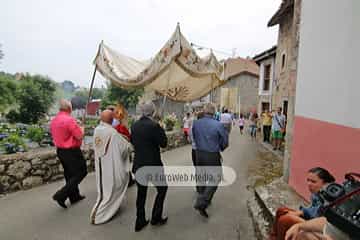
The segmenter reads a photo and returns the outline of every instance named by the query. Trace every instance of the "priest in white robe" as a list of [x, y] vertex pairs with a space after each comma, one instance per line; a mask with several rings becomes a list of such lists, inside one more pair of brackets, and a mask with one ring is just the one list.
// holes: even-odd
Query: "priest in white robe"
[[108, 221], [117, 213], [124, 198], [128, 186], [130, 165], [130, 155], [132, 147], [128, 140], [116, 131], [111, 124], [113, 120], [113, 114], [110, 110], [106, 110], [101, 113], [101, 123], [95, 128], [94, 135], [95, 170], [96, 176], [96, 181], [98, 196], [95, 204], [92, 210], [90, 218], [92, 224], [101, 224]]

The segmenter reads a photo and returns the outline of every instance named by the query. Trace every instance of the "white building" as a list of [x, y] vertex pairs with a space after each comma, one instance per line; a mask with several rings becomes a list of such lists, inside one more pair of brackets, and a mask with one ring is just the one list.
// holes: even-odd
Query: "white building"
[[267, 110], [271, 111], [273, 86], [275, 86], [275, 63], [277, 46], [273, 46], [273, 47], [255, 56], [254, 56], [253, 60], [260, 66], [259, 83], [259, 87], [258, 92], [259, 98], [258, 111], [259, 113], [264, 112], [267, 108]]

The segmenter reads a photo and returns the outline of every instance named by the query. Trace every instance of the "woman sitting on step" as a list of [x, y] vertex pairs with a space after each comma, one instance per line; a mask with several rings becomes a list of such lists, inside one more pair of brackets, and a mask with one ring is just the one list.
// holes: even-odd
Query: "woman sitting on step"
[[303, 222], [320, 216], [321, 201], [317, 193], [326, 185], [335, 181], [335, 179], [327, 170], [320, 167], [309, 169], [307, 179], [308, 188], [311, 193], [311, 203], [309, 207], [300, 206], [300, 210], [296, 210], [284, 207], [277, 209], [276, 214], [275, 221], [270, 234], [269, 240], [285, 240], [285, 235], [288, 229], [295, 224]]

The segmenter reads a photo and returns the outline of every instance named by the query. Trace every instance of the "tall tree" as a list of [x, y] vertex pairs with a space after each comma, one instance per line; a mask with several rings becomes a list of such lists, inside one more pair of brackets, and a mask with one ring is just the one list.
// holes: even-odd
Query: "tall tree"
[[[104, 98], [104, 97], [106, 93], [106, 89], [104, 88], [93, 88], [92, 92], [91, 99], [100, 99]], [[86, 100], [88, 99], [89, 91], [86, 87], [75, 92], [75, 96], [83, 97], [87, 99]]]
[[44, 117], [53, 103], [55, 99], [55, 95], [56, 85], [53, 81], [46, 77], [39, 75], [32, 76], [27, 73], [20, 81], [17, 93], [17, 99], [19, 110], [16, 115], [13, 111], [12, 115], [16, 116], [16, 120], [23, 123], [37, 123], [40, 119]]
[[87, 102], [87, 98], [83, 96], [73, 96], [75, 97], [71, 98], [72, 108], [75, 109], [85, 109], [86, 104]]
[[[71, 98], [72, 105], [73, 109], [84, 109], [86, 105], [88, 98], [89, 93], [89, 89], [84, 88], [79, 90], [78, 89], [75, 93], [75, 96]], [[106, 93], [106, 89], [104, 88], [93, 88], [92, 92], [91, 99], [103, 99]]]
[[13, 76], [12, 75], [1, 72], [0, 73], [0, 113], [4, 113], [9, 107], [15, 103], [16, 87], [17, 87], [16, 82]]
[[61, 84], [64, 91], [67, 92], [71, 93], [75, 91], [76, 87], [74, 83], [73, 82], [69, 80], [66, 80], [61, 83]]
[[93, 88], [92, 95], [92, 99], [103, 99], [105, 97], [107, 89], [105, 88]]
[[109, 105], [114, 105], [118, 103], [122, 104], [127, 108], [135, 107], [138, 102], [140, 98], [143, 94], [144, 92], [143, 88], [134, 88], [124, 89], [116, 86], [112, 84], [109, 84], [108, 87], [106, 95], [104, 99], [101, 104], [103, 109], [104, 108]]

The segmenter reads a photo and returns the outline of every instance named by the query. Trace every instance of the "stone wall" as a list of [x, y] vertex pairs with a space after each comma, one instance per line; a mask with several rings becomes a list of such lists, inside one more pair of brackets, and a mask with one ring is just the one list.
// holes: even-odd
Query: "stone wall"
[[[56, 155], [56, 150], [53, 146], [48, 148], [40, 148], [29, 152], [3, 155], [0, 156], [0, 194], [12, 192], [19, 190], [23, 190], [61, 179], [63, 179], [63, 169]], [[185, 145], [186, 142], [181, 131], [173, 131], [167, 133], [168, 139], [168, 147], [162, 150], [162, 152]], [[83, 147], [83, 154], [87, 164], [88, 172], [94, 171], [94, 153], [91, 144], [88, 144]]]
[[[214, 90], [214, 99], [215, 103], [221, 107], [221, 92], [223, 89], [230, 88], [228, 89], [237, 88], [237, 96], [229, 100], [236, 103], [236, 109], [232, 111], [238, 112], [240, 103], [240, 111], [244, 113], [248, 112], [254, 108], [256, 109], [258, 105], [258, 99], [259, 77], [245, 73], [244, 73], [229, 79], [225, 84], [219, 87]], [[225, 106], [228, 107], [230, 106]]]
[[[276, 109], [278, 107], [283, 107], [283, 102], [288, 101], [289, 91], [289, 64], [291, 57], [291, 51], [290, 51], [292, 44], [292, 29], [293, 11], [289, 11], [283, 18], [279, 25], [278, 43], [277, 45], [275, 73], [275, 83], [273, 86], [273, 90], [272, 109]], [[282, 67], [283, 59], [284, 55], [284, 64]]]

